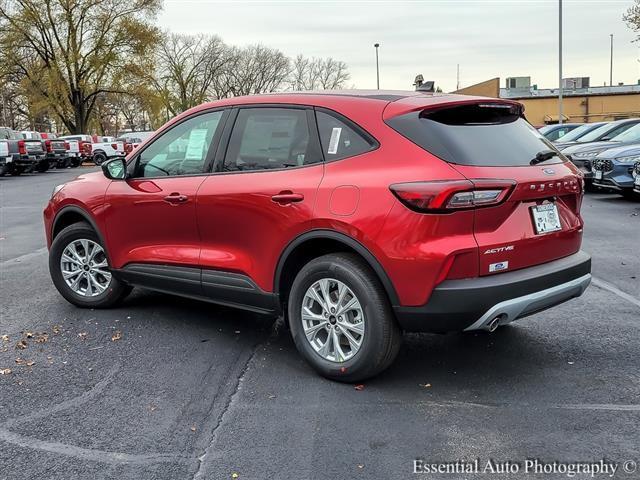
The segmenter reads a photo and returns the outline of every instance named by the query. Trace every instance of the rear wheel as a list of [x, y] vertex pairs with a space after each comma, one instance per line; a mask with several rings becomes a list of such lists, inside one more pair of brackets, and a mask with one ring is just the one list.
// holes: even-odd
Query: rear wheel
[[76, 306], [90, 308], [106, 308], [116, 304], [132, 291], [130, 287], [117, 280], [110, 271], [107, 255], [99, 237], [91, 227], [84, 223], [77, 223], [67, 227], [60, 232], [53, 242], [49, 256], [49, 269], [54, 284], [62, 296], [68, 301]]
[[101, 152], [96, 152], [98, 153], [94, 153], [93, 158], [94, 163], [99, 166], [104, 162], [108, 159], [107, 158], [105, 154]]
[[70, 159], [70, 167], [73, 168], [77, 168], [81, 163], [81, 159], [78, 157], [72, 157], [74, 158]]
[[36, 165], [35, 170], [40, 173], [42, 173], [46, 172], [49, 168], [49, 164], [48, 160], [42, 160]]
[[376, 275], [359, 256], [351, 254], [329, 254], [313, 260], [302, 268], [293, 283], [288, 304], [289, 324], [294, 341], [299, 351], [315, 370], [327, 378], [345, 382], [361, 381], [380, 373], [392, 363], [399, 350], [402, 334], [396, 323], [385, 292]]

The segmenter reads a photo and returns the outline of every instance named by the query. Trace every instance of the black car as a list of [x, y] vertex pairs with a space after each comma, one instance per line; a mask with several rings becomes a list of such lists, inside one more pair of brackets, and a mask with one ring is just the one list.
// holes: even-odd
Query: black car
[[10, 128], [6, 127], [0, 127], [0, 140], [6, 141], [8, 145], [8, 155], [5, 159], [5, 166], [3, 169], [2, 174], [8, 173], [14, 175], [19, 175], [23, 173], [29, 173], [35, 170], [46, 158], [41, 140], [25, 140], [21, 135]]

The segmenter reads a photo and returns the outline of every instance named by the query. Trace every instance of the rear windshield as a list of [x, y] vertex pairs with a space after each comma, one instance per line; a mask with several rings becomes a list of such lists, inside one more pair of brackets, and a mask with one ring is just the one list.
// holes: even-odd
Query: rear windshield
[[560, 142], [569, 142], [578, 140], [581, 137], [593, 130], [598, 128], [603, 124], [586, 124], [572, 130], [562, 137], [557, 140]]
[[[553, 149], [553, 145], [523, 118], [518, 107], [507, 104], [488, 104], [467, 105], [411, 113], [395, 117], [387, 121], [388, 125], [410, 140], [429, 152], [450, 163], [463, 165], [484, 166], [528, 166], [539, 152]], [[561, 163], [562, 159], [554, 157], [546, 163]]]

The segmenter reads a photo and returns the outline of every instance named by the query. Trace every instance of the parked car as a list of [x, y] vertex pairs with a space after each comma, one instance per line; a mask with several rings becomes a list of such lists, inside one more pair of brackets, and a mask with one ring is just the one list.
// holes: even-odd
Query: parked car
[[583, 124], [567, 133], [559, 139], [553, 142], [555, 147], [561, 150], [573, 144], [583, 137], [589, 133], [602, 126], [607, 124], [609, 122], [596, 122], [594, 123]]
[[640, 123], [640, 118], [634, 118], [632, 119], [625, 119], [606, 123], [577, 139], [570, 142], [566, 140], [556, 143], [555, 146], [564, 153], [571, 153], [572, 150], [565, 152], [566, 149], [578, 149], [590, 143], [607, 141], [622, 133]]
[[614, 148], [602, 152], [592, 161], [593, 169], [593, 185], [599, 187], [613, 190], [618, 192], [626, 198], [632, 198], [634, 195], [634, 180], [633, 175], [635, 162], [640, 161], [640, 144], [632, 145]]
[[66, 168], [71, 164], [67, 152], [66, 144], [64, 140], [58, 139], [56, 135], [52, 133], [46, 133], [40, 132], [40, 136], [43, 140], [46, 153], [50, 168]]
[[18, 134], [22, 139], [33, 141], [37, 141], [41, 142], [42, 148], [44, 154], [41, 158], [36, 165], [35, 170], [41, 173], [46, 171], [50, 168], [55, 168], [55, 161], [50, 161], [47, 154], [45, 144], [39, 132], [33, 131], [27, 131], [26, 130], [18, 132]]
[[12, 161], [12, 157], [9, 152], [9, 143], [3, 139], [0, 143], [0, 177], [10, 172], [8, 170], [10, 166]]
[[639, 161], [635, 163], [632, 175], [633, 175], [634, 181], [634, 192], [636, 192], [636, 194], [640, 194], [640, 161]]
[[411, 92], [330, 92], [323, 94], [277, 94], [230, 98], [202, 105], [177, 116], [125, 159], [105, 161], [100, 172], [89, 173], [56, 188], [44, 214], [52, 280], [64, 299], [83, 308], [113, 307], [136, 286], [273, 315], [285, 312], [295, 344], [303, 357], [324, 376], [343, 381], [358, 381], [376, 374], [391, 364], [400, 346], [402, 330], [436, 332], [493, 329], [581, 295], [590, 281], [590, 256], [580, 250], [584, 224], [581, 217], [582, 177], [524, 118], [522, 105], [509, 100]]
[[23, 173], [29, 173], [35, 170], [45, 157], [45, 153], [40, 140], [29, 140], [22, 138], [22, 135], [8, 127], [0, 127], [0, 140], [5, 140], [8, 145], [10, 160], [6, 156], [4, 172], [14, 175], [19, 175]]
[[118, 137], [117, 141], [123, 141], [125, 146], [125, 151], [127, 154], [136, 148], [142, 143], [153, 135], [154, 131], [141, 131], [139, 132], [129, 132], [125, 133]]
[[538, 129], [541, 134], [548, 140], [553, 142], [563, 138], [566, 134], [581, 126], [581, 123], [565, 123], [561, 124], [546, 125]]
[[603, 152], [609, 149], [633, 144], [640, 143], [640, 124], [636, 124], [607, 141], [593, 142], [583, 145], [575, 145], [564, 150], [562, 153], [568, 158], [582, 171], [584, 177], [586, 190], [591, 190], [593, 183], [593, 176], [592, 161]]
[[91, 144], [92, 158], [96, 165], [101, 165], [105, 161], [112, 158], [125, 156], [124, 142], [114, 140], [96, 143]]
[[[93, 159], [92, 144], [93, 140], [91, 135], [81, 134], [75, 134], [71, 135], [61, 136], [60, 138], [68, 142], [71, 141], [77, 141], [80, 156], [80, 160], [79, 164], [85, 161], [92, 161]], [[78, 160], [72, 160], [72, 167]]]

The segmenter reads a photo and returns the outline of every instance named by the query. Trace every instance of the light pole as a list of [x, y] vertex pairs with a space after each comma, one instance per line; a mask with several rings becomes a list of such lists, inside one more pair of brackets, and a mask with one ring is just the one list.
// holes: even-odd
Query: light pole
[[374, 45], [376, 54], [376, 71], [377, 87], [378, 91], [380, 89], [379, 76], [379, 64], [378, 53], [378, 49], [380, 45], [379, 43], [375, 43]]
[[613, 71], [613, 39], [614, 35], [610, 33], [610, 87], [614, 86], [613, 85], [613, 81], [612, 79], [613, 75], [612, 73]]
[[562, 73], [562, 15], [563, 11], [562, 6], [562, 0], [559, 0], [559, 124], [561, 125], [563, 122], [563, 96]]

